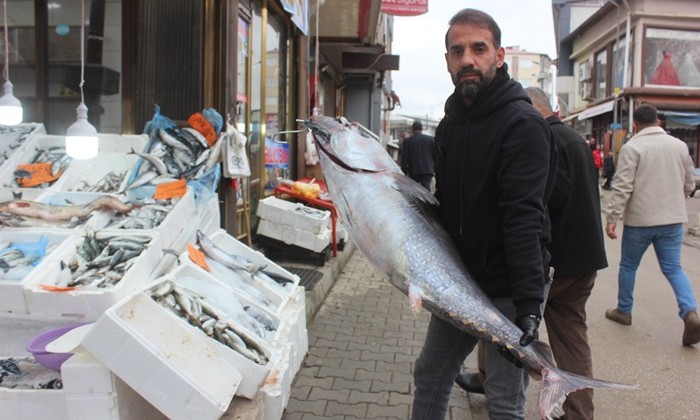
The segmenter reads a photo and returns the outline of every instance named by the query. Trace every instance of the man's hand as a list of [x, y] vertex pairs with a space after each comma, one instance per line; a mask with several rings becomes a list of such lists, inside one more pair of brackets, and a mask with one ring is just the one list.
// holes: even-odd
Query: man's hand
[[611, 239], [617, 239], [616, 228], [616, 223], [610, 222], [609, 221], [606, 225], [606, 232], [607, 236]]
[[520, 339], [520, 345], [524, 346], [529, 345], [533, 341], [538, 338], [538, 329], [541, 319], [539, 315], [531, 314], [516, 318], [515, 324], [524, 332]]

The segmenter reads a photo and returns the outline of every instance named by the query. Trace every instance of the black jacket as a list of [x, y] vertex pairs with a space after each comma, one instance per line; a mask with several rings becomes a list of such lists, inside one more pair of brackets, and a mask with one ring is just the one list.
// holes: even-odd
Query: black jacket
[[434, 152], [435, 148], [433, 138], [427, 135], [420, 133], [414, 133], [413, 135], [404, 140], [402, 148], [401, 159], [401, 169], [407, 175], [412, 178], [423, 175], [434, 175]]
[[597, 172], [589, 146], [579, 134], [563, 124], [557, 116], [551, 116], [547, 118], [553, 133], [558, 156], [558, 170], [554, 189], [548, 205], [552, 227], [552, 239], [549, 249], [552, 257], [551, 264], [555, 269], [557, 276], [571, 276], [599, 270], [608, 267], [605, 250], [601, 217], [600, 196], [597, 178]]
[[442, 223], [454, 240], [468, 269], [489, 297], [512, 297], [518, 315], [539, 314], [545, 280], [545, 268], [549, 263], [549, 255], [545, 247], [550, 238], [549, 222], [545, 204], [550, 196], [556, 173], [556, 153], [550, 129], [546, 122], [532, 106], [529, 98], [519, 83], [511, 80], [504, 65], [491, 83], [476, 99], [472, 106], [467, 109], [456, 91], [449, 97], [445, 106], [446, 115], [439, 124], [435, 138], [438, 154], [436, 165], [436, 195], [441, 204], [440, 209]]

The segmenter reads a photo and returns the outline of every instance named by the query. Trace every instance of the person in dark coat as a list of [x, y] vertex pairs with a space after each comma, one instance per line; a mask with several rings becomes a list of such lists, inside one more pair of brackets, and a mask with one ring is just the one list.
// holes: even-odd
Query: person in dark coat
[[613, 156], [612, 151], [608, 151], [603, 161], [604, 176], [606, 179], [605, 185], [604, 183], [603, 188], [607, 190], [611, 190], [611, 183], [615, 173], [615, 168]]
[[431, 184], [434, 174], [434, 155], [435, 147], [433, 138], [422, 133], [422, 122], [415, 120], [412, 125], [413, 134], [404, 140], [401, 155], [401, 168], [404, 173], [430, 191], [431, 189]]
[[[522, 86], [511, 78], [508, 72], [500, 29], [491, 16], [476, 9], [462, 9], [450, 20], [445, 39], [447, 67], [456, 88], [445, 104], [445, 116], [439, 124], [435, 137], [437, 147], [435, 196], [440, 201], [439, 217], [474, 280], [485, 292], [493, 305], [522, 330], [520, 345], [529, 345], [537, 336], [550, 256], [546, 249], [550, 232], [546, 203], [551, 193], [556, 175], [556, 153], [551, 131], [546, 122], [532, 106]], [[432, 315], [423, 348], [414, 368], [415, 390], [412, 411], [412, 419], [441, 419], [445, 417], [453, 384], [466, 357], [473, 351], [479, 339]], [[491, 418], [524, 419], [525, 392], [528, 382], [527, 373], [499, 353], [497, 344], [487, 343], [485, 354], [487, 376], [484, 385], [487, 397], [486, 408]]]

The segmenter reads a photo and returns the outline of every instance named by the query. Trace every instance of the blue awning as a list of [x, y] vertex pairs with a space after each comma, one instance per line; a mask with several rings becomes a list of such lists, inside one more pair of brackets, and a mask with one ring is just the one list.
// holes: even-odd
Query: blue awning
[[666, 119], [668, 121], [683, 125], [690, 126], [695, 126], [700, 125], [700, 113], [696, 112], [665, 111], [659, 111], [659, 114], [663, 115]]

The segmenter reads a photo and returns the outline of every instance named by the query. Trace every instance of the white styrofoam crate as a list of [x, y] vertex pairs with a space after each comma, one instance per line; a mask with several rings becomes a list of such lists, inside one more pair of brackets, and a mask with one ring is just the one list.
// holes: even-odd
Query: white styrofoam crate
[[61, 371], [67, 416], [69, 420], [160, 420], [166, 418], [161, 413], [140, 395], [118, 378], [104, 365], [83, 349], [79, 349], [75, 354], [62, 365]]
[[177, 283], [203, 297], [214, 307], [229, 319], [237, 319], [244, 307], [254, 306], [278, 325], [276, 331], [255, 331], [241, 323], [241, 327], [263, 340], [269, 345], [273, 346], [282, 339], [280, 335], [283, 331], [284, 321], [276, 314], [262, 306], [238, 290], [231, 288], [200, 267], [186, 264], [179, 266], [169, 273], [169, 277]]
[[79, 160], [72, 161], [66, 172], [61, 178], [59, 183], [57, 183], [56, 188], [61, 191], [76, 191], [89, 192], [86, 186], [94, 185], [106, 176], [111, 173], [121, 177], [121, 181], [111, 190], [101, 192], [112, 193], [119, 193], [123, 188], [130, 171], [139, 157], [133, 154], [110, 152], [100, 152], [93, 159]]
[[228, 359], [226, 353], [234, 353], [221, 345], [217, 346], [216, 342], [179, 319], [142, 292], [134, 292], [110, 308], [99, 318], [95, 326], [82, 341], [83, 347], [126, 383], [169, 418], [210, 419], [218, 419], [225, 413], [241, 381], [241, 375], [231, 364], [221, 361]]
[[[111, 196], [116, 198], [123, 202], [125, 201], [125, 197], [121, 195], [90, 192], [73, 192], [50, 190], [41, 194], [36, 201], [44, 204], [60, 206], [75, 205], [86, 205], [101, 197], [107, 196]], [[76, 226], [75, 229], [82, 230], [94, 230], [102, 228], [107, 224], [114, 213], [114, 210], [96, 210], [81, 223]]]
[[65, 175], [65, 170], [59, 178], [51, 183], [46, 189], [40, 186], [23, 188], [16, 185], [14, 172], [17, 170], [18, 165], [31, 163], [37, 153], [37, 149], [58, 148], [65, 148], [65, 136], [39, 135], [35, 135], [23, 143], [21, 147], [0, 167], [0, 186], [14, 189], [19, 191], [26, 190], [54, 190], [57, 183], [61, 181], [62, 176]]
[[[242, 378], [235, 394], [248, 398], [252, 398], [257, 394], [265, 379], [269, 374], [271, 367], [279, 356], [280, 349], [274, 347], [261, 339], [257, 339], [257, 344], [265, 350], [270, 356], [267, 364], [261, 365], [249, 359], [212, 338], [208, 337], [203, 331], [190, 325], [185, 319], [173, 315], [186, 326], [193, 329], [205, 339], [212, 341], [216, 347], [221, 347], [227, 363], [232, 366], [241, 374]], [[216, 280], [206, 276], [206, 272], [196, 273], [194, 267], [188, 267], [183, 271], [179, 271], [162, 277], [148, 287], [145, 291], [146, 295], [156, 289], [164, 282], [174, 282], [184, 288], [202, 296], [219, 312], [221, 316], [238, 326], [243, 330], [250, 333], [250, 329], [243, 327], [242, 323], [229, 316], [235, 313], [225, 299], [234, 299], [238, 297], [224, 287], [217, 287]], [[195, 286], [195, 282], [178, 283], [191, 274], [198, 275], [199, 280], [206, 284], [195, 290], [189, 289], [189, 286]], [[215, 297], [219, 293], [223, 293], [226, 296]], [[176, 279], [176, 275], [181, 276]]]
[[8, 188], [0, 187], [0, 203], [20, 199], [30, 201], [35, 201], [46, 191], [39, 189], [20, 189]]
[[295, 369], [291, 360], [294, 354], [294, 344], [288, 343], [282, 357], [279, 358], [266, 379], [260, 391], [265, 408], [265, 420], [280, 420], [288, 403], [291, 392], [291, 386], [298, 369]]
[[0, 387], [0, 418], [4, 419], [23, 420], [47, 419], [56, 420], [68, 420], [65, 406], [63, 390], [57, 389], [12, 389]]
[[199, 224], [198, 229], [206, 235], [211, 235], [221, 228], [221, 222], [219, 198], [216, 194], [202, 205], [197, 206], [197, 216], [199, 219]]
[[[280, 318], [282, 322], [278, 336], [277, 346], [284, 345], [285, 341], [294, 345], [294, 353], [290, 358], [290, 362], [293, 368], [299, 370], [308, 351], [308, 334], [306, 322], [306, 315], [305, 304], [298, 304], [292, 298], [282, 310], [280, 314]], [[304, 299], [304, 288], [298, 285], [296, 289]]]
[[32, 277], [40, 268], [42, 262], [49, 258], [50, 253], [71, 236], [71, 232], [66, 230], [55, 230], [55, 231], [32, 228], [10, 228], [0, 230], [0, 242], [19, 243], [29, 243], [38, 242], [43, 235], [48, 240], [47, 249], [47, 253], [41, 260], [25, 277], [20, 280], [8, 280], [3, 278], [3, 274], [0, 271], [0, 313], [28, 314], [28, 309], [25, 297], [25, 286]]
[[[161, 239], [162, 246], [165, 248], [172, 248], [174, 243], [184, 230], [191, 230], [197, 225], [199, 220], [196, 216], [194, 193], [193, 189], [188, 187], [184, 196], [179, 199], [167, 215], [156, 228], [139, 230], [145, 232], [157, 232]], [[106, 229], [111, 229], [111, 222], [113, 211], [108, 214], [101, 212], [101, 218], [108, 217], [108, 222], [101, 222], [100, 225]], [[123, 231], [128, 229], [118, 229]], [[139, 231], [137, 228], [132, 230]]]
[[29, 314], [33, 315], [58, 318], [62, 317], [88, 321], [97, 319], [103, 312], [122, 298], [161, 274], [156, 271], [161, 256], [162, 248], [159, 236], [153, 233], [143, 232], [111, 230], [98, 230], [96, 235], [125, 237], [130, 236], [147, 236], [152, 238], [150, 242], [115, 286], [102, 288], [91, 288], [84, 286], [79, 286], [70, 291], [59, 292], [49, 291], [42, 288], [40, 284], [56, 285], [61, 262], [68, 263], [75, 257], [76, 248], [81, 246], [86, 236], [75, 235], [73, 241], [66, 241], [40, 265], [25, 289], [25, 295]]
[[44, 125], [40, 123], [25, 123], [12, 126], [8, 126], [0, 125], [0, 165], [2, 165], [9, 160], [12, 155], [18, 151], [22, 150], [22, 145], [33, 137], [39, 135], [45, 134], [46, 132]]
[[301, 203], [295, 203], [272, 196], [259, 201], [256, 213], [259, 218], [296, 229], [297, 230], [306, 231], [317, 234], [326, 231], [330, 226], [330, 211], [317, 209], [312, 207], [306, 206]]
[[319, 253], [330, 245], [332, 238], [332, 233], [330, 229], [327, 229], [321, 233], [317, 234], [308, 231], [298, 230], [287, 225], [273, 222], [265, 219], [261, 219], [258, 224], [257, 234], [261, 235], [281, 241], [287, 244], [293, 245]]

